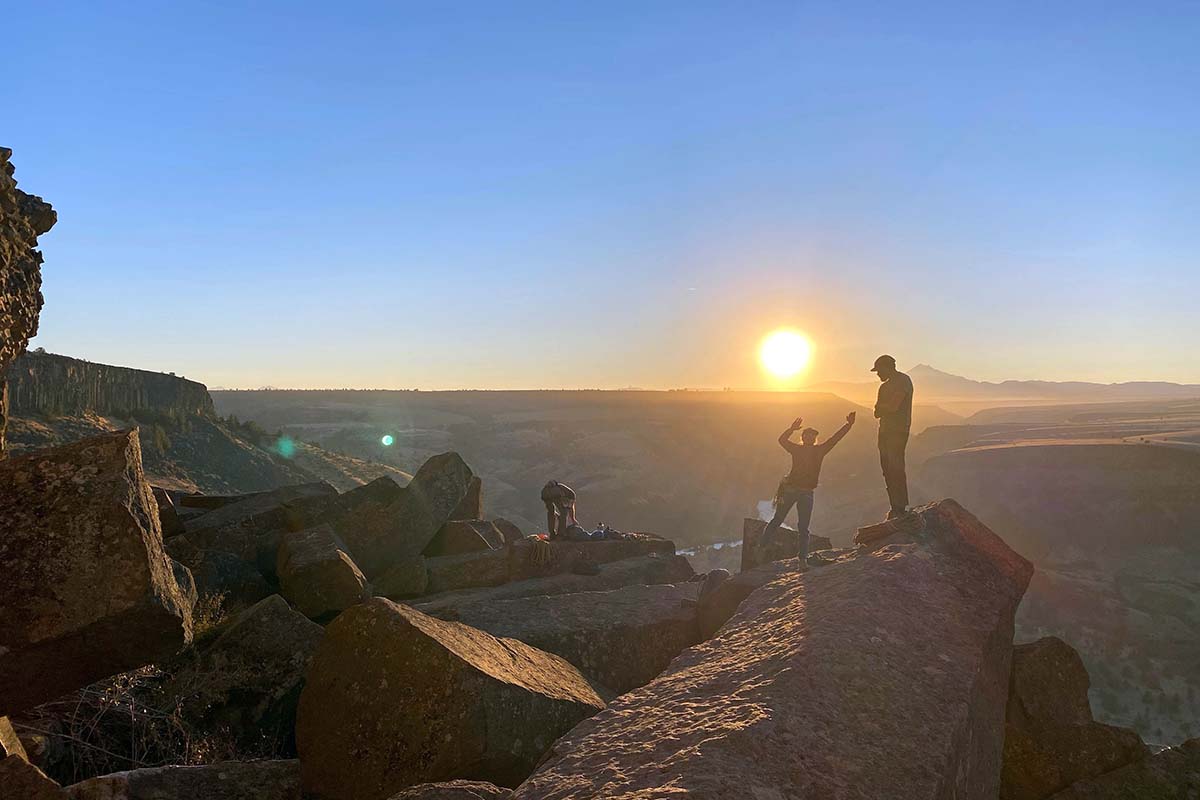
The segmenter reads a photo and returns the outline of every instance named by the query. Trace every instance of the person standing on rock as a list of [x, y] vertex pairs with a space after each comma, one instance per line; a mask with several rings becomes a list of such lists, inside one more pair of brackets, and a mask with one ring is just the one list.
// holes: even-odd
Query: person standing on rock
[[875, 360], [871, 371], [875, 372], [881, 382], [873, 415], [879, 420], [878, 443], [880, 461], [890, 503], [887, 519], [894, 519], [907, 513], [909, 504], [905, 463], [905, 450], [909, 438], [912, 418], [913, 386], [911, 378], [897, 369], [895, 359], [889, 355], [882, 355]]
[[541, 497], [547, 511], [548, 536], [553, 539], [564, 537], [571, 526], [578, 526], [576, 515], [576, 492], [565, 484], [555, 480], [551, 480], [542, 488]]
[[801, 428], [803, 420], [799, 417], [778, 438], [778, 442], [792, 457], [792, 469], [780, 482], [775, 498], [775, 514], [762, 533], [762, 541], [767, 542], [783, 524], [792, 507], [796, 507], [798, 515], [797, 530], [800, 534], [799, 555], [801, 567], [808, 563], [809, 530], [814, 504], [814, 491], [818, 484], [823, 459], [851, 429], [856, 419], [855, 411], [846, 416], [846, 423], [828, 439], [818, 444], [819, 432], [811, 427], [802, 429], [800, 445], [791, 440], [792, 433]]

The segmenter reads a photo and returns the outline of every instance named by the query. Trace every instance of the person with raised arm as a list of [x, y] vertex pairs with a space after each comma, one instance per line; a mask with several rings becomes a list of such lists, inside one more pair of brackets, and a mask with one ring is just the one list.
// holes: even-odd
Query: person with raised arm
[[855, 424], [856, 412], [850, 412], [846, 418], [846, 423], [836, 432], [823, 442], [818, 442], [819, 432], [812, 427], [801, 429], [801, 443], [791, 441], [792, 435], [802, 427], [803, 419], [798, 417], [778, 438], [779, 443], [792, 457], [792, 468], [779, 484], [774, 501], [775, 513], [762, 535], [764, 541], [768, 541], [783, 524], [792, 507], [796, 508], [798, 516], [797, 529], [800, 535], [799, 556], [801, 569], [809, 564], [809, 528], [814, 506], [814, 492], [818, 484], [821, 467], [825, 457], [846, 435]]

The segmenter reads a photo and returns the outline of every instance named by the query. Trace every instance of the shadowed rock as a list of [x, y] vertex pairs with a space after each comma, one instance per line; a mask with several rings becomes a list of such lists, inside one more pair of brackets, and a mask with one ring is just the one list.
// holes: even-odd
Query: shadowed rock
[[39, 769], [17, 755], [11, 755], [0, 759], [0, 798], [15, 800], [67, 800], [68, 793], [57, 783], [48, 777]]
[[66, 788], [71, 800], [203, 800], [300, 800], [299, 762], [295, 760], [225, 762], [200, 766], [169, 766], [139, 769], [93, 778]]
[[604, 592], [585, 592], [552, 596], [535, 596], [504, 600], [489, 599], [452, 606], [445, 604], [432, 613], [444, 619], [456, 620], [500, 637], [513, 638], [566, 659], [591, 680], [620, 695], [653, 679], [685, 648], [699, 642], [694, 601], [699, 583], [677, 585], [631, 586]]
[[344, 611], [330, 626], [308, 672], [297, 719], [297, 738], [305, 790], [331, 800], [384, 800], [403, 788], [420, 782], [467, 778], [512, 785], [528, 774], [557, 737], [604, 706], [602, 700], [574, 667], [558, 657], [511, 639], [500, 639], [465, 625], [439, 620], [381, 597]]
[[0, 462], [0, 517], [6, 525], [0, 547], [0, 681], [0, 714], [31, 707], [110, 675], [150, 663], [175, 651], [191, 637], [190, 605], [181, 593], [161, 541], [158, 518], [150, 487], [144, 480], [137, 431], [106, 435]]
[[1149, 752], [1135, 731], [1094, 722], [1088, 699], [1089, 677], [1081, 658], [1069, 645], [1053, 636], [1015, 647], [1007, 710], [1003, 769], [1000, 796], [1003, 800], [1041, 800], [1079, 780], [1099, 775], [1146, 757]]
[[362, 601], [366, 594], [366, 579], [327, 524], [285, 535], [279, 549], [277, 571], [282, 595], [307, 617], [314, 619], [326, 618]]
[[[741, 570], [744, 571], [772, 561], [798, 558], [800, 536], [799, 532], [792, 528], [784, 527], [777, 529], [769, 539], [763, 535], [767, 526], [767, 522], [754, 518], [745, 518], [743, 525], [743, 536], [741, 552]], [[827, 537], [810, 535], [809, 546], [809, 553], [832, 548], [831, 542]]]
[[666, 557], [650, 556], [624, 559], [599, 565], [595, 574], [587, 575], [563, 573], [508, 583], [499, 586], [460, 590], [428, 595], [414, 606], [436, 616], [440, 609], [451, 608], [464, 603], [479, 603], [523, 597], [559, 595], [582, 592], [611, 590], [625, 586], [667, 584], [687, 582], [696, 576], [686, 557], [674, 555]]
[[[305, 522], [336, 501], [338, 497], [335, 488], [324, 481], [283, 487], [266, 492], [256, 493], [184, 522], [188, 538], [197, 546], [206, 550], [233, 553], [248, 562], [255, 562], [263, 549], [270, 549], [270, 565], [274, 567], [274, 550], [281, 532], [299, 530], [306, 527]], [[268, 544], [265, 548], [262, 541], [265, 537]]]
[[493, 522], [476, 519], [469, 520], [452, 520], [445, 523], [438, 531], [425, 549], [424, 554], [431, 557], [460, 554], [485, 550], [503, 548], [506, 542], [503, 534]]
[[671, 541], [655, 537], [639, 539], [575, 542], [557, 540], [549, 542], [549, 559], [543, 562], [535, 558], [534, 545], [526, 539], [499, 550], [490, 550], [428, 559], [430, 594], [464, 589], [502, 585], [507, 583], [573, 572], [585, 566], [594, 567], [614, 562], [653, 554], [665, 558], [675, 558], [675, 545]]
[[999, 788], [1003, 722], [1010, 663], [1013, 614], [1031, 574], [1031, 566], [952, 500], [922, 509], [929, 529], [909, 542], [897, 538], [874, 552], [862, 552], [833, 565], [783, 575], [754, 592], [712, 640], [688, 649], [655, 681], [615, 700], [607, 710], [579, 725], [556, 743], [546, 761], [515, 793], [513, 798], [647, 798], [674, 795], [713, 798], [977, 798], [995, 797]]
[[426, 593], [428, 585], [428, 570], [424, 556], [417, 556], [396, 562], [370, 584], [374, 594], [396, 600], [403, 600], [420, 596]]
[[1194, 738], [1182, 744], [1099, 776], [1080, 781], [1053, 796], [1054, 800], [1193, 800], [1200, 797], [1200, 738]]
[[478, 475], [471, 477], [467, 490], [459, 504], [449, 515], [448, 520], [483, 520], [483, 507], [482, 480]]
[[165, 696], [177, 699], [186, 717], [205, 729], [227, 729], [231, 738], [248, 749], [266, 740], [279, 743], [288, 749], [292, 739], [297, 704], [306, 669], [324, 633], [322, 628], [295, 611], [279, 595], [272, 595], [242, 613], [215, 639], [190, 660], [173, 670], [174, 676], [164, 691]]
[[457, 780], [447, 782], [423, 784], [406, 789], [391, 797], [390, 800], [509, 800], [513, 790], [482, 782]]

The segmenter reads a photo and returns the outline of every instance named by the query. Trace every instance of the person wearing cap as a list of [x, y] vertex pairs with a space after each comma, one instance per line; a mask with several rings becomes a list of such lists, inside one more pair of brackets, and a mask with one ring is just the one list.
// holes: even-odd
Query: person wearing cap
[[893, 519], [907, 513], [909, 504], [905, 464], [905, 451], [910, 432], [912, 416], [913, 386], [911, 378], [897, 369], [895, 359], [889, 355], [882, 355], [875, 360], [871, 371], [875, 372], [881, 382], [873, 415], [879, 420], [878, 444], [881, 466], [890, 502], [890, 509], [886, 518]]
[[814, 504], [814, 491], [818, 484], [823, 459], [849, 432], [857, 418], [855, 412], [849, 412], [843, 426], [825, 441], [818, 443], [819, 432], [811, 427], [801, 430], [801, 444], [791, 441], [792, 434], [801, 428], [803, 420], [799, 417], [778, 438], [778, 443], [792, 456], [792, 468], [779, 484], [774, 501], [775, 513], [762, 534], [763, 541], [768, 541], [782, 525], [793, 506], [797, 509], [798, 518], [797, 529], [800, 535], [799, 560], [802, 570], [808, 563], [809, 530]]

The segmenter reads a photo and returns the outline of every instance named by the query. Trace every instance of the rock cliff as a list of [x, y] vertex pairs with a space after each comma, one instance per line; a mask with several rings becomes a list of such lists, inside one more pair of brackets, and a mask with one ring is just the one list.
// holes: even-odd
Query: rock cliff
[[36, 249], [38, 236], [50, 230], [57, 218], [53, 209], [39, 197], [27, 194], [18, 189], [10, 159], [12, 150], [0, 146], [0, 458], [4, 452], [4, 433], [7, 414], [7, 397], [4, 385], [4, 373], [13, 361], [24, 352], [29, 339], [37, 332], [38, 319], [43, 302], [41, 291], [41, 253]]
[[101, 415], [132, 416], [141, 410], [176, 419], [194, 416], [215, 416], [212, 400], [204, 384], [167, 374], [95, 363], [60, 355], [34, 351], [18, 358], [8, 372], [10, 408], [12, 414], [26, 416], [53, 416], [76, 415], [91, 411]]

